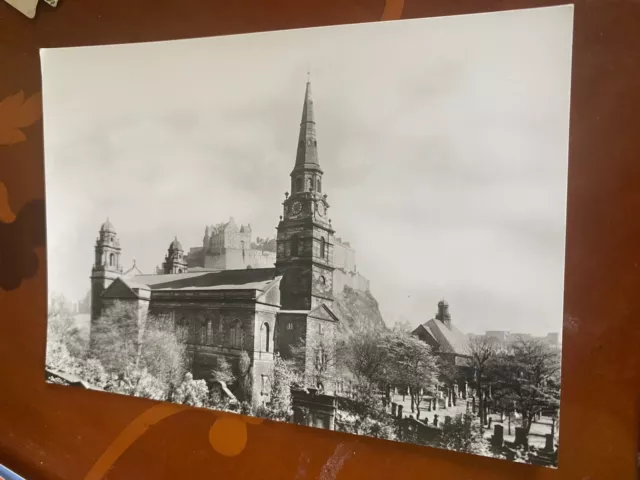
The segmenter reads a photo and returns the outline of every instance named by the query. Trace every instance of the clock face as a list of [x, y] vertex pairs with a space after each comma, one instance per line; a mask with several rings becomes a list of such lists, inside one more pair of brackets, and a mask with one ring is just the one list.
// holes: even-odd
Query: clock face
[[324, 216], [326, 212], [326, 209], [324, 203], [320, 202], [317, 205], [317, 211], [320, 216]]
[[292, 205], [292, 206], [291, 210], [293, 215], [298, 215], [302, 210], [302, 205], [299, 201], [295, 201]]

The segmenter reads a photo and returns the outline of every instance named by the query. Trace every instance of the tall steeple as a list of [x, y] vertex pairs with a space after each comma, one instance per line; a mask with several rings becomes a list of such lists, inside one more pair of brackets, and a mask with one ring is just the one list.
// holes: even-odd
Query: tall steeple
[[333, 231], [328, 215], [327, 195], [322, 193], [322, 180], [323, 172], [319, 166], [314, 112], [310, 81], [307, 79], [295, 164], [291, 174], [291, 195], [287, 191], [283, 205], [283, 215], [278, 226], [277, 243], [276, 270], [284, 276], [281, 285], [281, 301], [283, 309], [301, 310], [314, 308], [320, 304], [333, 301], [332, 287], [333, 271]]
[[310, 79], [308, 77], [307, 81], [298, 141], [298, 146], [294, 171], [303, 168], [319, 169], [314, 113], [314, 108], [312, 96]]

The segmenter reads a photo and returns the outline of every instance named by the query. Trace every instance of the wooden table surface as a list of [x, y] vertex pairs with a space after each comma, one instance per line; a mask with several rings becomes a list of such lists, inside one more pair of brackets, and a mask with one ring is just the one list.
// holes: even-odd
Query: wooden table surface
[[38, 48], [161, 40], [302, 27], [469, 13], [551, 5], [559, 2], [507, 0], [316, 0], [63, 0], [55, 10], [42, 2], [35, 20], [29, 20], [3, 2], [0, 6], [0, 462], [30, 479], [171, 478], [385, 479], [389, 478], [506, 479], [632, 479], [637, 474], [638, 428], [638, 392], [640, 257], [640, 2], [632, 0], [579, 0], [575, 8], [563, 356], [562, 428], [558, 470], [544, 468], [236, 416], [108, 394], [45, 385], [43, 372], [46, 324], [46, 293], [43, 152]]

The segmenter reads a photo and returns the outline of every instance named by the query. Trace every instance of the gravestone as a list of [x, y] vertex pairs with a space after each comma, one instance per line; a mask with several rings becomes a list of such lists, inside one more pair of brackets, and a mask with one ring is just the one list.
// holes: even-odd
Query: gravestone
[[393, 403], [391, 404], [392, 408], [392, 416], [395, 417], [397, 416], [397, 404], [395, 403]]
[[438, 416], [436, 413], [434, 416], [433, 425], [437, 427], [438, 425]]
[[499, 447], [500, 449], [503, 445], [504, 439], [504, 427], [501, 425], [498, 424], [494, 425], [494, 433], [491, 439], [491, 442], [492, 446]]
[[449, 416], [445, 416], [445, 423], [443, 424], [448, 425], [450, 425], [452, 420], [453, 419]]
[[516, 446], [528, 446], [528, 440], [526, 430], [524, 427], [516, 427], [515, 430], [515, 442], [514, 442]]
[[402, 418], [403, 405], [399, 404], [398, 403], [397, 410], [397, 416], [399, 419], [403, 419]]
[[545, 445], [544, 450], [547, 452], [553, 452], [554, 448], [554, 440], [553, 435], [549, 434], [545, 434]]

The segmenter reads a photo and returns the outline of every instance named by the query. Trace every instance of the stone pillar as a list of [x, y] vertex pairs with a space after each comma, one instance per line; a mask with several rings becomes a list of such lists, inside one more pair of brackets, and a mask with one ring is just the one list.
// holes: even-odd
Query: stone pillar
[[554, 440], [553, 435], [549, 434], [545, 434], [545, 445], [544, 450], [547, 452], [553, 452], [554, 448]]
[[554, 437], [555, 435], [555, 429], [556, 419], [555, 414], [552, 418], [551, 432], [551, 436]]
[[495, 447], [499, 447], [499, 448], [503, 446], [504, 438], [504, 428], [502, 425], [496, 424], [494, 427], [494, 433], [491, 439], [491, 444]]
[[492, 422], [492, 418], [490, 416], [488, 419], [488, 427], [490, 430]]
[[398, 406], [394, 401], [391, 405], [392, 409], [392, 416], [395, 417], [397, 416], [397, 406]]
[[465, 380], [463, 392], [465, 401], [468, 397], [468, 384]]
[[397, 406], [397, 418], [402, 419], [403, 417], [402, 418], [403, 405], [399, 404]]
[[515, 430], [515, 442], [514, 442], [516, 446], [523, 446], [527, 447], [528, 445], [528, 440], [526, 432], [526, 429], [523, 427], [516, 427]]

